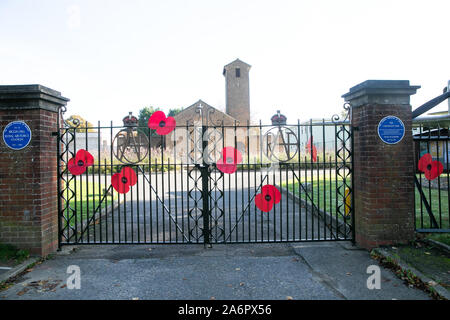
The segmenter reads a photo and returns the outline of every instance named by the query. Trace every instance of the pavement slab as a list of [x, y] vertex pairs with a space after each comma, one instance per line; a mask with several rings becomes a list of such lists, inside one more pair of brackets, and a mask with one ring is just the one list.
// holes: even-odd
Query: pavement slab
[[[369, 290], [366, 286], [367, 276], [366, 269], [368, 265], [376, 264], [367, 251], [355, 250], [349, 243], [333, 242], [293, 243], [215, 245], [211, 248], [206, 248], [202, 245], [123, 245], [64, 247], [64, 250], [16, 279], [14, 285], [0, 293], [0, 299], [14, 300], [21, 299], [165, 299], [228, 299], [235, 300], [246, 299], [257, 300], [294, 298], [305, 300], [320, 299], [430, 299], [425, 292], [405, 286], [390, 270], [382, 269], [382, 277], [383, 281], [381, 290]], [[81, 274], [81, 289], [68, 289], [66, 283], [69, 276], [66, 269], [72, 265], [80, 266]]]
[[[329, 242], [325, 243], [303, 244], [294, 244], [293, 247], [297, 254], [303, 258], [304, 262], [310, 266], [311, 271], [341, 294], [347, 299], [356, 300], [364, 299], [375, 300], [393, 300], [430, 299], [426, 293], [415, 288], [412, 288], [403, 283], [391, 270], [381, 267], [370, 255], [366, 250], [357, 248], [346, 242], [333, 243]], [[367, 280], [371, 273], [367, 273], [367, 268], [372, 265], [380, 266], [381, 276], [381, 288], [369, 290], [367, 287]]]

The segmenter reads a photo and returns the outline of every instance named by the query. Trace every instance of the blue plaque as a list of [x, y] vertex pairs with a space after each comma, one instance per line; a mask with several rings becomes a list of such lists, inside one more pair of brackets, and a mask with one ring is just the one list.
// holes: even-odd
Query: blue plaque
[[21, 121], [15, 121], [9, 123], [5, 128], [3, 132], [3, 139], [6, 145], [10, 148], [14, 150], [20, 150], [26, 147], [30, 143], [31, 139], [31, 131], [29, 127], [25, 122]]
[[405, 127], [402, 121], [398, 117], [394, 116], [387, 116], [380, 121], [377, 129], [380, 139], [387, 144], [396, 144], [402, 140], [405, 134]]

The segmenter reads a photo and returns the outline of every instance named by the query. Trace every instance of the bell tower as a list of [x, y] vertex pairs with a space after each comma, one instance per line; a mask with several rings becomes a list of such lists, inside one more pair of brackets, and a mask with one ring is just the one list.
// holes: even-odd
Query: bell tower
[[251, 66], [237, 58], [236, 60], [224, 66], [223, 73], [226, 84], [226, 113], [238, 120], [240, 125], [246, 125], [248, 120], [250, 122], [250, 112], [249, 89], [249, 73]]

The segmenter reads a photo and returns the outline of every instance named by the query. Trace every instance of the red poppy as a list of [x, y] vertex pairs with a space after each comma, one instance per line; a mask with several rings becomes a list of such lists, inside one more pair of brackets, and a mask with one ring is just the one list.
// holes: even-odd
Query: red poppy
[[425, 177], [429, 180], [433, 180], [442, 174], [443, 170], [443, 166], [441, 162], [439, 161], [432, 161], [432, 157], [429, 153], [425, 153], [420, 159], [418, 164], [418, 168], [420, 171], [425, 173]]
[[172, 117], [166, 117], [165, 113], [161, 111], [157, 111], [153, 113], [149, 119], [148, 123], [148, 127], [151, 129], [156, 130], [156, 133], [160, 135], [166, 135], [173, 131], [175, 129], [176, 123], [175, 119]]
[[137, 182], [137, 176], [134, 170], [130, 167], [123, 167], [120, 173], [115, 173], [111, 178], [111, 183], [115, 190], [119, 193], [123, 194], [127, 193], [130, 189], [130, 187], [135, 185]]
[[281, 194], [280, 192], [275, 186], [271, 185], [266, 185], [261, 188], [261, 193], [257, 194], [255, 197], [255, 203], [258, 208], [262, 211], [264, 212], [268, 212], [272, 209], [273, 205], [279, 203], [281, 199]]
[[94, 159], [92, 155], [87, 151], [83, 149], [79, 149], [74, 158], [71, 158], [68, 162], [68, 170], [74, 175], [80, 175], [84, 173], [86, 171], [87, 167], [92, 166], [94, 163]]
[[216, 163], [217, 168], [224, 173], [230, 174], [234, 173], [237, 169], [237, 164], [241, 163], [242, 161], [242, 156], [241, 152], [233, 147], [224, 147], [221, 154], [222, 155], [221, 157]]
[[312, 153], [312, 158], [313, 162], [317, 162], [317, 150], [315, 146], [314, 147], [312, 140], [313, 142], [313, 137], [310, 137], [307, 143], [306, 148], [306, 152], [310, 154]]

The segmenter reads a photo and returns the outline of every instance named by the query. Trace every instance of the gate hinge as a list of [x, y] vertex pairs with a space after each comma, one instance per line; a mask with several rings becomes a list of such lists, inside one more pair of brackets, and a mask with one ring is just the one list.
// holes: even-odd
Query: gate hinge
[[355, 126], [353, 128], [354, 131], [359, 131], [359, 127]]
[[51, 135], [54, 136], [58, 136], [58, 133], [60, 132], [52, 132]]

